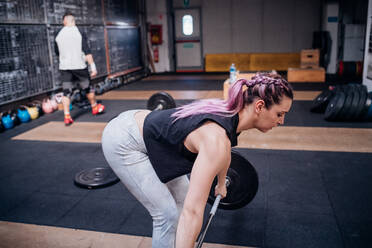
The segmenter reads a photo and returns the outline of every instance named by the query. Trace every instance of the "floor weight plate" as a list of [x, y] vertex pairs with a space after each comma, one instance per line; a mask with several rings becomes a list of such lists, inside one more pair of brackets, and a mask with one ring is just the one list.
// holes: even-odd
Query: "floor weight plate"
[[92, 169], [87, 169], [80, 172], [75, 175], [75, 179], [74, 181], [77, 186], [90, 189], [106, 187], [114, 184], [120, 181], [120, 180], [110, 168], [90, 168]]
[[362, 114], [368, 97], [368, 93], [366, 88], [367, 87], [363, 85], [359, 85], [359, 93], [360, 97], [357, 110], [356, 113], [355, 120], [359, 120], [363, 118]]
[[150, 97], [147, 103], [147, 109], [152, 110], [161, 110], [175, 108], [176, 106], [176, 104], [174, 100], [171, 95], [165, 92], [158, 92]]
[[345, 93], [341, 91], [337, 91], [335, 95], [331, 100], [329, 103], [325, 112], [325, 120], [330, 121], [334, 121], [338, 120], [338, 116], [343, 107], [346, 97]]
[[[234, 150], [231, 154], [231, 163], [227, 173], [227, 179], [229, 180], [229, 184], [227, 187], [227, 193], [226, 197], [221, 200], [219, 204], [218, 208], [228, 210], [232, 210], [241, 208], [245, 206], [253, 200], [258, 190], [258, 176], [256, 171], [254, 167], [243, 157]], [[215, 199], [215, 194], [214, 190], [217, 183], [217, 179], [215, 179], [212, 185], [210, 193], [208, 199], [208, 203], [213, 204]]]
[[352, 106], [352, 102], [354, 95], [354, 90], [352, 86], [348, 85], [344, 87], [345, 99], [343, 106], [338, 115], [338, 120], [347, 120], [349, 119]]
[[358, 109], [358, 106], [360, 98], [359, 90], [359, 86], [354, 84], [353, 86], [352, 84], [353, 90], [353, 99], [351, 105], [350, 113], [348, 121], [349, 120], [354, 120], [356, 117], [356, 113]]
[[334, 95], [334, 91], [329, 89], [326, 89], [321, 93], [313, 100], [312, 105], [310, 109], [311, 112], [318, 113], [324, 113], [328, 104], [330, 100], [333, 96]]

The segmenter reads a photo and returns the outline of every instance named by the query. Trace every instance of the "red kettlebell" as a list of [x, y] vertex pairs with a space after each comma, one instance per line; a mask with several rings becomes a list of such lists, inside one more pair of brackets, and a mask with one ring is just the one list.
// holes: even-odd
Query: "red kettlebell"
[[44, 100], [43, 98], [42, 104], [42, 108], [43, 112], [48, 114], [53, 112], [54, 110], [54, 109], [51, 102], [49, 98], [45, 98]]

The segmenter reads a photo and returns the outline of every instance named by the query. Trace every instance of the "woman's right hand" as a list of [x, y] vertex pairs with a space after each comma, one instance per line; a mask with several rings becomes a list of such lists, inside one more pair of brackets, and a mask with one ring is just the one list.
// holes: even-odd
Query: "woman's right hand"
[[227, 192], [226, 183], [224, 182], [222, 183], [217, 183], [217, 185], [215, 187], [215, 196], [220, 195], [221, 195], [221, 199], [225, 197], [226, 197]]

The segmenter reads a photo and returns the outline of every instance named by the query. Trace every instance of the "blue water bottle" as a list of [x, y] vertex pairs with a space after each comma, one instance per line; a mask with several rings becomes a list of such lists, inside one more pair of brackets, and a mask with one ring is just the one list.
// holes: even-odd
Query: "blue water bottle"
[[236, 68], [234, 63], [232, 63], [232, 65], [230, 67], [230, 84], [234, 83], [236, 80]]

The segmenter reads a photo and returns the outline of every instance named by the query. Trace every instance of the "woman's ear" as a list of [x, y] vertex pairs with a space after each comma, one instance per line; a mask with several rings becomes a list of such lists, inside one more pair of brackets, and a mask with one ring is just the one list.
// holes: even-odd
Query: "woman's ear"
[[261, 112], [265, 106], [265, 102], [261, 99], [260, 99], [256, 101], [255, 104], [255, 112], [259, 114], [260, 112], [261, 114]]

